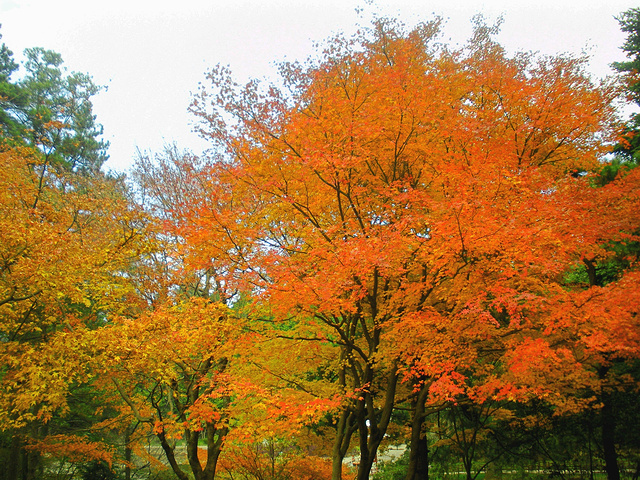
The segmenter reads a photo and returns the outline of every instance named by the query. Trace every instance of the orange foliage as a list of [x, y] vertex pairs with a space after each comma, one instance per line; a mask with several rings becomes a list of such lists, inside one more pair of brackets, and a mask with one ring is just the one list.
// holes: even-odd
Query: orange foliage
[[42, 454], [53, 457], [57, 459], [64, 459], [73, 463], [82, 463], [96, 460], [105, 462], [111, 467], [113, 461], [114, 453], [106, 446], [99, 442], [91, 442], [84, 438], [66, 435], [55, 435], [45, 437], [42, 439], [33, 439], [24, 447], [28, 450], [34, 450]]
[[[582, 315], [585, 305], [596, 306], [593, 288], [584, 293], [567, 291], [562, 278], [582, 259], [601, 261], [611, 256], [606, 242], [637, 240], [640, 210], [636, 175], [630, 174], [602, 188], [593, 188], [591, 171], [597, 171], [612, 131], [614, 89], [605, 84], [595, 85], [584, 72], [584, 59], [523, 54], [510, 58], [490, 37], [491, 29], [479, 22], [468, 46], [456, 52], [434, 46], [438, 21], [407, 31], [390, 20], [382, 20], [353, 40], [333, 39], [315, 64], [282, 66], [287, 92], [272, 85], [262, 90], [255, 81], [243, 88], [232, 81], [228, 71], [220, 67], [211, 72], [212, 89], [204, 89], [191, 108], [202, 120], [201, 132], [222, 154], [193, 172], [202, 189], [175, 209], [177, 224], [191, 266], [222, 265], [228, 283], [247, 289], [277, 322], [295, 319], [303, 337], [333, 345], [337, 361], [333, 366], [343, 398], [342, 446], [357, 427], [365, 460], [358, 478], [364, 478], [386, 429], [400, 373], [416, 385], [430, 378], [434, 399], [464, 395], [474, 399], [542, 396], [552, 387], [561, 398], [589, 384], [589, 375], [580, 376], [583, 351], [603, 349], [636, 356], [634, 335], [622, 336], [623, 326], [638, 331], [634, 307], [621, 296], [623, 320], [604, 337], [589, 333], [588, 324], [599, 322]], [[533, 356], [536, 374], [527, 376], [516, 360], [524, 352]], [[563, 347], [552, 352], [542, 347], [559, 341]], [[552, 366], [563, 369], [548, 385]], [[616, 286], [627, 292], [635, 277]]]
[[[1, 424], [15, 427], [65, 411], [66, 385], [88, 379], [90, 364], [98, 387], [122, 400], [116, 407], [157, 435], [170, 459], [170, 439], [184, 438], [193, 447], [200, 435], [208, 434], [207, 462], [191, 462], [195, 475], [211, 469], [228, 433], [234, 441], [289, 437], [328, 413], [335, 427], [334, 477], [356, 431], [361, 444], [360, 480], [367, 477], [404, 381], [410, 394], [428, 386], [430, 402], [546, 399], [563, 411], [580, 409], [594, 398], [575, 400], [577, 391], [597, 392], [602, 385], [596, 368], [640, 356], [638, 274], [635, 258], [622, 276], [607, 286], [565, 284], [566, 275], [576, 264], [600, 264], [614, 256], [610, 244], [640, 241], [640, 173], [634, 170], [597, 189], [594, 177], [612, 131], [614, 88], [595, 84], [584, 74], [584, 59], [519, 54], [511, 59], [490, 37], [491, 29], [479, 21], [469, 45], [455, 52], [436, 44], [439, 20], [410, 29], [383, 18], [353, 39], [333, 38], [317, 61], [304, 65], [282, 65], [284, 86], [236, 85], [224, 67], [211, 71], [212, 92], [205, 87], [191, 107], [219, 155], [206, 163], [180, 159], [157, 166], [170, 182], [153, 180], [154, 167], [141, 162], [141, 175], [155, 194], [155, 237], [141, 243], [135, 213], [104, 178], [88, 186], [68, 172], [57, 172], [32, 153], [17, 150], [0, 153], [1, 254], [0, 314], [3, 336], [0, 359], [9, 369], [2, 379]], [[197, 276], [202, 271], [207, 295], [212, 281], [222, 302], [251, 300], [248, 320], [215, 302], [171, 294], [171, 281]], [[132, 259], [162, 250], [163, 237], [174, 240], [176, 270], [170, 280], [154, 278], [171, 263], [142, 262], [127, 271]], [[82, 323], [100, 312], [111, 312], [109, 327], [85, 331]], [[304, 461], [288, 459], [286, 475], [299, 477]], [[247, 447], [235, 457], [238, 464], [260, 455], [251, 456]], [[30, 336], [46, 339], [40, 357]]]
[[249, 479], [294, 480], [329, 480], [331, 476], [331, 461], [326, 458], [305, 454], [294, 446], [290, 446], [285, 443], [281, 444], [272, 438], [252, 445], [235, 446], [229, 445], [220, 461], [220, 471], [224, 479], [226, 474], [231, 478], [237, 477]]

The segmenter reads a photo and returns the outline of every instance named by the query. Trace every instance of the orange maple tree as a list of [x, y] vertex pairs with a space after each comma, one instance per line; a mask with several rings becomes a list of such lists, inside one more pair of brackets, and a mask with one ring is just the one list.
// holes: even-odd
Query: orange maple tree
[[[607, 258], [606, 242], [634, 242], [638, 219], [635, 175], [601, 189], [594, 188], [589, 172], [597, 170], [612, 133], [614, 87], [594, 84], [584, 72], [584, 59], [519, 54], [511, 59], [491, 37], [495, 30], [477, 20], [473, 38], [459, 52], [440, 47], [434, 40], [439, 30], [438, 20], [409, 29], [384, 18], [352, 39], [338, 37], [328, 42], [319, 60], [305, 65], [283, 64], [282, 87], [251, 82], [243, 87], [234, 83], [228, 70], [218, 67], [208, 76], [211, 83], [195, 99], [191, 109], [202, 121], [201, 134], [212, 141], [219, 155], [195, 172], [203, 190], [178, 207], [177, 223], [193, 266], [222, 265], [228, 282], [250, 290], [259, 303], [268, 304], [273, 318], [315, 329], [309, 340], [325, 342], [336, 349], [335, 379], [345, 398], [336, 422], [333, 479], [341, 478], [341, 463], [355, 433], [361, 454], [357, 479], [367, 479], [378, 448], [389, 425], [401, 378], [414, 383], [418, 391], [428, 378], [430, 395], [439, 399], [464, 395], [475, 400], [541, 396], [550, 393], [539, 381], [523, 381], [517, 360], [526, 352], [542, 379], [546, 368], [563, 367], [556, 381], [572, 372], [572, 388], [584, 387], [579, 352], [588, 337], [593, 349], [600, 340], [617, 351], [636, 352], [630, 337], [588, 334], [594, 320], [580, 315], [575, 291], [567, 291], [561, 278], [578, 262]], [[613, 333], [636, 323], [635, 309], [627, 302], [620, 325], [610, 325]], [[577, 335], [583, 340], [563, 349], [552, 347], [551, 332], [567, 338]], [[633, 275], [617, 287], [634, 285]], [[480, 380], [466, 384], [473, 371]]]

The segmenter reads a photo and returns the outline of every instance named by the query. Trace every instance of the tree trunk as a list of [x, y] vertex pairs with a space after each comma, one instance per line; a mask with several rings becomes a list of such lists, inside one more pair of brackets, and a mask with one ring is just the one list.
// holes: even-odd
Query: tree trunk
[[605, 463], [605, 468], [608, 480], [620, 480], [620, 475], [615, 444], [615, 418], [610, 396], [607, 394], [603, 394], [603, 406], [601, 411], [602, 425], [602, 435], [603, 451]]
[[203, 470], [203, 480], [212, 480], [215, 478], [218, 459], [223, 447], [224, 439], [230, 429], [226, 427], [218, 429], [212, 424], [208, 424], [206, 436], [207, 442], [207, 461], [204, 469]]
[[[600, 413], [601, 421], [601, 428], [603, 453], [607, 475], [607, 480], [620, 480], [620, 475], [615, 444], [615, 417], [611, 394], [606, 391], [605, 385], [602, 390], [602, 408]], [[598, 370], [598, 375], [601, 382], [604, 383], [607, 374], [610, 368], [609, 366], [601, 366]]]
[[[355, 420], [356, 415], [353, 410], [354, 406], [350, 403], [341, 411], [336, 428], [336, 435], [332, 450], [332, 480], [342, 480], [343, 461], [351, 442], [351, 438], [357, 427]], [[338, 371], [339, 386], [346, 390], [346, 367], [344, 364]], [[341, 348], [340, 359], [341, 363], [348, 357], [346, 349]]]
[[19, 474], [21, 459], [21, 447], [22, 443], [20, 438], [17, 434], [13, 434], [11, 442], [11, 446], [9, 454], [9, 462], [7, 470], [7, 480], [19, 480]]
[[405, 480], [428, 480], [429, 473], [428, 456], [428, 444], [426, 436], [422, 431], [422, 427], [425, 419], [425, 403], [428, 392], [428, 387], [424, 384], [419, 392], [417, 397], [414, 402], [411, 429], [411, 433], [409, 457], [409, 463]]
[[416, 441], [412, 439], [411, 446], [409, 463], [406, 480], [429, 480], [429, 455], [428, 442], [425, 435], [421, 435]]
[[336, 430], [336, 436], [332, 451], [332, 480], [342, 480], [342, 475], [343, 461], [349, 447], [351, 441], [351, 437], [355, 430], [353, 423], [354, 417], [353, 413], [349, 408], [345, 408], [341, 413]]
[[[375, 460], [375, 452], [377, 449], [377, 444], [374, 448], [370, 439], [363, 439], [362, 436], [367, 436], [368, 430], [365, 425], [364, 429], [359, 428], [360, 442], [361, 447], [360, 458], [356, 478], [358, 480], [368, 480], [369, 478], [371, 469]], [[363, 444], [365, 448], [361, 448]]]
[[186, 429], [185, 433], [186, 451], [188, 462], [190, 466], [191, 470], [194, 475], [195, 480], [203, 480], [203, 470], [198, 457], [198, 450], [199, 432], [194, 432]]
[[130, 425], [126, 430], [125, 433], [125, 480], [131, 480], [131, 470], [132, 450], [130, 446], [130, 442], [131, 432], [132, 430]]
[[167, 460], [176, 476], [181, 480], [189, 480], [189, 476], [180, 468], [176, 460], [174, 450], [169, 444], [166, 439], [164, 431], [160, 431], [157, 436], [165, 453]]
[[[395, 363], [391, 368], [388, 374], [384, 402], [378, 417], [374, 405], [374, 395], [370, 392], [362, 392], [363, 400], [359, 400], [358, 418], [357, 422], [358, 426], [360, 441], [361, 458], [356, 478], [358, 480], [368, 480], [374, 462], [375, 462], [378, 449], [386, 433], [395, 402], [395, 393], [398, 379], [398, 375]], [[369, 379], [370, 384], [372, 383], [373, 375], [371, 372]], [[367, 426], [367, 419], [369, 423]]]

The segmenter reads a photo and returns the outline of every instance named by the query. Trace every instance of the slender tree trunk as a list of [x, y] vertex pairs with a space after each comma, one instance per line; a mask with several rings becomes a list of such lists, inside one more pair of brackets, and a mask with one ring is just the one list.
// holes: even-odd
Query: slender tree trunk
[[272, 437], [269, 443], [269, 452], [271, 463], [271, 478], [275, 479], [275, 466], [276, 462], [275, 443]]
[[[332, 450], [332, 480], [342, 480], [343, 461], [351, 442], [351, 438], [356, 429], [355, 414], [353, 405], [348, 405], [341, 411], [336, 428], [336, 435]], [[346, 367], [343, 365], [338, 371], [339, 386], [346, 390]], [[341, 364], [347, 357], [347, 351], [342, 347], [340, 354], [340, 358]]]
[[203, 472], [198, 455], [198, 450], [199, 432], [195, 432], [187, 430], [185, 432], [186, 449], [187, 459], [191, 469], [194, 475], [195, 480], [203, 480]]
[[[620, 475], [615, 444], [615, 416], [613, 408], [611, 395], [606, 392], [603, 387], [602, 400], [603, 406], [600, 413], [601, 418], [602, 440], [603, 452], [608, 480], [620, 480]], [[598, 285], [596, 273], [596, 265], [593, 260], [589, 260], [585, 259], [584, 261], [589, 277], [590, 286], [594, 286]], [[610, 367], [608, 366], [601, 366], [598, 370], [599, 379], [603, 384]]]
[[[608, 480], [620, 480], [620, 475], [615, 444], [615, 415], [612, 400], [612, 395], [603, 388], [602, 398], [602, 408], [600, 413], [601, 421], [601, 428], [603, 452], [605, 463], [605, 468]], [[603, 383], [609, 370], [609, 366], [603, 366], [598, 369], [598, 375], [601, 382]]]
[[32, 455], [28, 451], [23, 448], [20, 451], [20, 464], [22, 468], [22, 480], [35, 480], [31, 474], [31, 458], [28, 458]]
[[27, 451], [23, 448], [21, 448], [20, 453], [21, 476], [21, 480], [32, 480], [29, 476], [29, 456]]
[[336, 429], [336, 436], [332, 451], [332, 480], [342, 480], [342, 475], [343, 461], [350, 444], [352, 435], [355, 430], [353, 423], [354, 414], [348, 407], [341, 412]]
[[336, 445], [334, 444], [332, 455], [332, 473], [331, 480], [342, 480], [342, 468], [343, 458], [336, 454]]
[[130, 468], [132, 457], [132, 450], [130, 446], [130, 441], [132, 429], [130, 424], [125, 431], [125, 463], [126, 461], [125, 468], [125, 480], [131, 480], [131, 466]]
[[611, 401], [610, 395], [604, 393], [603, 398], [603, 406], [601, 411], [602, 425], [602, 435], [603, 451], [605, 463], [605, 468], [608, 480], [620, 480], [620, 475], [615, 444], [615, 418], [613, 408]]
[[588, 444], [589, 466], [589, 480], [594, 480], [593, 456], [593, 449], [592, 445], [593, 437], [593, 419], [592, 413], [594, 412], [589, 412], [588, 435]]
[[[361, 458], [356, 478], [359, 480], [368, 480], [373, 464], [375, 461], [378, 449], [386, 433], [395, 402], [395, 394], [398, 378], [397, 368], [394, 364], [388, 374], [384, 403], [377, 419], [373, 402], [374, 398], [372, 392], [363, 392], [364, 399], [360, 401], [358, 424], [361, 452]], [[369, 426], [365, 421], [369, 419]]]
[[207, 443], [207, 462], [203, 471], [203, 476], [204, 480], [213, 480], [216, 474], [217, 462], [223, 447], [224, 439], [229, 430], [227, 427], [218, 429], [212, 424], [208, 424], [206, 433]]
[[368, 435], [368, 429], [365, 424], [363, 428], [359, 425], [360, 446], [361, 444], [360, 457], [356, 478], [358, 480], [368, 480], [373, 463], [375, 459], [375, 451], [372, 455], [372, 447], [371, 443], [367, 437]]
[[466, 475], [466, 479], [469, 480], [473, 480], [472, 469], [472, 465], [471, 463], [466, 461], [466, 459], [465, 458], [464, 464]]
[[411, 433], [409, 457], [409, 463], [405, 480], [428, 480], [429, 476], [428, 454], [428, 444], [426, 436], [423, 434], [422, 429], [425, 417], [425, 403], [428, 392], [428, 387], [423, 385], [418, 394], [413, 405], [413, 414], [411, 428]]
[[131, 469], [132, 451], [130, 447], [126, 445], [125, 450], [125, 459], [126, 463], [125, 468], [125, 480], [131, 480]]
[[12, 437], [11, 446], [9, 454], [9, 462], [7, 470], [7, 480], [19, 480], [19, 475], [21, 460], [21, 450], [22, 443], [19, 435], [15, 434]]
[[167, 460], [176, 476], [181, 480], [189, 480], [189, 476], [180, 468], [176, 460], [174, 450], [169, 444], [166, 439], [165, 435], [162, 430], [157, 436], [165, 453]]

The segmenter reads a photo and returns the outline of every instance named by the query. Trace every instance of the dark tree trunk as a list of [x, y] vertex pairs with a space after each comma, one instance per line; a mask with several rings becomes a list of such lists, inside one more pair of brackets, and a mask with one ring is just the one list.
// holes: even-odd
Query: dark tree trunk
[[[359, 400], [358, 418], [357, 422], [359, 432], [361, 457], [356, 478], [358, 480], [368, 480], [374, 462], [375, 462], [378, 449], [383, 439], [388, 427], [395, 402], [395, 393], [398, 379], [397, 366], [393, 365], [388, 373], [384, 402], [378, 416], [374, 407], [374, 400], [372, 392], [363, 392], [363, 400]], [[373, 373], [371, 372], [369, 377], [364, 378], [371, 378], [370, 382], [372, 383]], [[370, 424], [367, 426], [367, 419]]]
[[413, 480], [429, 480], [429, 454], [428, 443], [426, 435], [422, 435], [418, 440], [417, 446], [417, 450], [415, 470]]
[[[350, 405], [341, 411], [336, 428], [336, 435], [332, 450], [332, 480], [342, 480], [343, 461], [351, 443], [351, 439], [353, 434], [357, 428], [356, 420], [355, 405]], [[343, 364], [338, 373], [339, 384], [342, 388], [346, 388], [346, 366]], [[341, 363], [348, 357], [346, 349], [342, 349], [340, 357]]]
[[125, 480], [131, 480], [131, 470], [132, 450], [130, 446], [130, 440], [132, 429], [129, 425], [126, 430], [125, 435], [125, 462], [126, 460], [125, 469]]
[[407, 473], [405, 480], [428, 480], [429, 476], [428, 453], [428, 444], [426, 436], [422, 430], [425, 417], [425, 403], [428, 392], [428, 388], [425, 384], [420, 390], [413, 404], [413, 414], [411, 428], [411, 433], [409, 459], [409, 463]]
[[[620, 480], [620, 475], [615, 444], [615, 414], [612, 402], [612, 395], [605, 390], [606, 386], [604, 386], [602, 396], [601, 423], [603, 452], [608, 480]], [[588, 272], [589, 278], [590, 286], [595, 286], [599, 284], [596, 274], [595, 263], [591, 260], [584, 260]], [[603, 384], [610, 367], [608, 366], [601, 366], [598, 370], [599, 379]]]
[[336, 439], [335, 439], [332, 451], [332, 480], [342, 480], [342, 471], [343, 461], [351, 442], [351, 438], [355, 430], [354, 419], [354, 413], [348, 408], [341, 412], [336, 429]]
[[605, 468], [608, 480], [620, 480], [620, 476], [615, 443], [615, 417], [611, 400], [610, 395], [604, 393], [603, 398], [603, 406], [601, 411], [602, 427], [602, 437], [603, 451], [605, 463]]
[[[24, 448], [25, 444], [24, 437], [19, 434], [15, 434], [12, 439], [7, 476], [8, 480], [39, 480], [43, 475], [43, 468], [40, 453], [36, 451], [29, 451]], [[32, 438], [36, 438], [34, 435]]]
[[17, 434], [13, 435], [9, 455], [9, 462], [7, 470], [7, 480], [19, 480], [19, 476], [21, 460], [22, 448], [21, 449], [22, 443], [20, 438]]
[[217, 429], [213, 424], [208, 424], [206, 433], [207, 445], [207, 460], [205, 468], [203, 470], [203, 480], [214, 480], [216, 473], [217, 463], [223, 447], [225, 437], [229, 431], [227, 427]]
[[165, 453], [167, 460], [175, 475], [181, 480], [189, 480], [189, 476], [180, 468], [176, 459], [174, 449], [168, 442], [165, 435], [164, 431], [160, 431], [157, 436]]
[[[612, 399], [612, 395], [606, 391], [604, 386], [601, 398], [602, 402], [602, 408], [600, 412], [601, 424], [601, 429], [603, 453], [608, 480], [620, 480], [620, 475], [615, 444], [615, 414]], [[598, 369], [598, 374], [600, 381], [604, 383], [607, 374], [610, 368], [609, 366], [603, 366]]]

